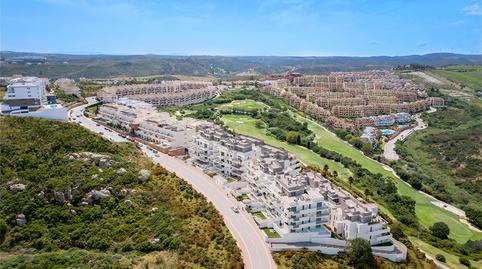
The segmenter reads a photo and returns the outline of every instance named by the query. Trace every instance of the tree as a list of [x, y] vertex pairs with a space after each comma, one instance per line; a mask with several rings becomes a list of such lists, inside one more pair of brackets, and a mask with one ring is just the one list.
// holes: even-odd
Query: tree
[[429, 229], [431, 233], [431, 234], [439, 238], [443, 239], [447, 239], [450, 232], [450, 230], [446, 223], [442, 222], [437, 222], [430, 226]]
[[334, 170], [332, 174], [335, 179], [337, 178], [338, 174], [336, 170]]
[[364, 239], [358, 238], [350, 241], [347, 250], [348, 257], [349, 259], [349, 263], [357, 269], [363, 269], [376, 268], [374, 259], [370, 243]]
[[439, 261], [444, 262], [445, 264], [446, 260], [445, 256], [441, 254], [437, 254], [435, 258]]
[[351, 175], [348, 179], [350, 188], [351, 190], [352, 184], [354, 181], [354, 179]]
[[264, 124], [262, 120], [257, 120], [255, 124], [255, 127], [260, 129], [261, 128], [265, 127], [264, 126]]
[[325, 176], [327, 175], [329, 170], [329, 167], [326, 163], [323, 168], [323, 170], [322, 175]]

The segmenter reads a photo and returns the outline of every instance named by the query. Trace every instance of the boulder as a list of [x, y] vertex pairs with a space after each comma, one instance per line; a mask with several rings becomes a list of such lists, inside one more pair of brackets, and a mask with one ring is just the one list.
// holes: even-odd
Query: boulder
[[121, 188], [119, 195], [120, 193], [120, 196], [124, 197], [128, 195], [129, 194], [129, 190], [125, 188], [123, 188], [122, 190]]
[[127, 171], [125, 168], [120, 168], [115, 172], [119, 175], [122, 175], [128, 172]]
[[97, 179], [98, 178], [98, 174], [95, 174], [91, 176], [91, 179]]
[[150, 238], [149, 241], [151, 244], [156, 244], [160, 243], [160, 239], [158, 238]]
[[17, 183], [15, 184], [13, 184], [9, 185], [9, 190], [15, 192], [21, 191], [25, 190], [26, 186], [25, 184]]
[[71, 201], [72, 199], [72, 192], [71, 188], [68, 188], [68, 189], [64, 191], [64, 197], [66, 201]]
[[104, 158], [103, 158], [99, 160], [99, 167], [104, 170], [109, 168], [112, 164], [111, 160]]
[[114, 162], [110, 156], [96, 153], [88, 152], [82, 152], [78, 153], [72, 153], [67, 155], [66, 158], [71, 161], [78, 160], [80, 160], [93, 163], [97, 165], [102, 169], [106, 169], [110, 167]]
[[134, 203], [130, 200], [126, 200], [125, 199], [124, 204], [127, 208], [130, 208], [133, 204]]
[[26, 225], [27, 223], [27, 222], [26, 218], [24, 214], [19, 214], [18, 216], [17, 214], [16, 221], [17, 225], [22, 226]]
[[154, 207], [149, 210], [150, 213], [153, 213], [157, 212], [158, 208], [156, 207]]
[[83, 198], [82, 199], [80, 205], [83, 205], [90, 204], [95, 201], [110, 197], [111, 195], [111, 191], [108, 189], [104, 189], [100, 190], [93, 190], [86, 194], [87, 195]]
[[66, 203], [65, 202], [65, 197], [63, 192], [61, 192], [55, 191], [54, 194], [54, 199], [57, 203], [62, 204]]
[[150, 171], [146, 169], [141, 169], [143, 170], [140, 170], [138, 174], [138, 178], [140, 181], [144, 183], [145, 182], [150, 178], [151, 174], [151, 172]]

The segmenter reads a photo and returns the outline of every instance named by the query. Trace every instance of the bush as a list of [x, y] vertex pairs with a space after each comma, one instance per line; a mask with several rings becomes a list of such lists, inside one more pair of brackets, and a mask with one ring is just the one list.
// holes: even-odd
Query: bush
[[429, 227], [431, 234], [439, 238], [443, 239], [447, 239], [450, 232], [450, 230], [448, 226], [443, 222], [438, 222]]
[[460, 256], [459, 261], [462, 265], [464, 265], [468, 267], [472, 266], [471, 265], [470, 261], [465, 257], [461, 257]]
[[0, 243], [2, 242], [7, 232], [8, 227], [7, 226], [4, 220], [2, 219], [0, 219]]
[[371, 247], [370, 243], [366, 240], [360, 238], [356, 238], [358, 239], [351, 240], [348, 247], [347, 252], [350, 264], [354, 266], [355, 268], [360, 269], [376, 268], [375, 264], [375, 260], [373, 256]]
[[445, 264], [446, 260], [445, 256], [441, 254], [437, 254], [435, 258], [439, 261], [442, 262], [444, 262]]

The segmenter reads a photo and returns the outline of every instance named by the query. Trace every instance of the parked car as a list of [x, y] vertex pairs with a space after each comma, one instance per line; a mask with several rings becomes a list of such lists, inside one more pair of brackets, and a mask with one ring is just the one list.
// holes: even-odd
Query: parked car
[[230, 208], [234, 211], [232, 212], [239, 213], [239, 208], [237, 206], [233, 206]]

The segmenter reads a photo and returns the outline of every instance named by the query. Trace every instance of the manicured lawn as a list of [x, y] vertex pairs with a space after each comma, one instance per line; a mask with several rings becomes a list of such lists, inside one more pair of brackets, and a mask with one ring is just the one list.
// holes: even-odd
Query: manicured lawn
[[254, 215], [255, 215], [261, 219], [264, 220], [268, 218], [261, 212], [259, 211], [257, 212], [255, 212]]
[[280, 238], [280, 236], [275, 230], [268, 228], [262, 228], [262, 229], [266, 234], [269, 238]]
[[462, 243], [466, 242], [469, 239], [475, 240], [482, 239], [482, 233], [471, 230], [468, 226], [459, 221], [458, 216], [438, 207], [431, 203], [432, 199], [414, 189], [395, 176], [391, 171], [385, 169], [383, 165], [367, 157], [361, 152], [322, 127], [321, 125], [307, 118], [297, 115], [298, 120], [308, 122], [308, 126], [316, 135], [317, 142], [322, 146], [328, 149], [352, 158], [369, 171], [373, 173], [380, 173], [386, 177], [390, 177], [394, 179], [400, 194], [408, 196], [412, 198], [416, 201], [416, 214], [420, 221], [425, 227], [429, 227], [435, 222], [442, 221], [449, 225], [451, 232], [450, 237]]
[[[409, 237], [410, 241], [416, 246], [424, 251], [429, 255], [435, 258], [436, 254], [441, 254], [445, 256], [446, 260], [445, 264], [449, 266], [450, 268], [455, 269], [464, 269], [468, 268], [466, 266], [459, 263], [459, 257], [455, 255], [450, 254], [444, 251], [434, 247], [414, 237]], [[470, 260], [472, 267], [477, 268], [482, 268], [482, 260], [477, 261]]]
[[217, 107], [221, 109], [226, 108], [233, 108], [241, 110], [245, 110], [249, 111], [258, 110], [264, 109], [268, 107], [267, 105], [261, 102], [256, 101], [248, 99], [244, 99], [246, 100], [235, 100], [229, 103]]
[[266, 134], [265, 129], [259, 129], [255, 127], [255, 119], [249, 116], [235, 115], [224, 115], [221, 119], [225, 124], [228, 127], [237, 133], [253, 137], [262, 140], [267, 144], [284, 149], [298, 157], [303, 164], [322, 167], [326, 164], [328, 165], [331, 171], [336, 170], [340, 178], [348, 178], [351, 172], [341, 164], [325, 158], [320, 157], [319, 155], [308, 149], [300, 146], [286, 143]]

